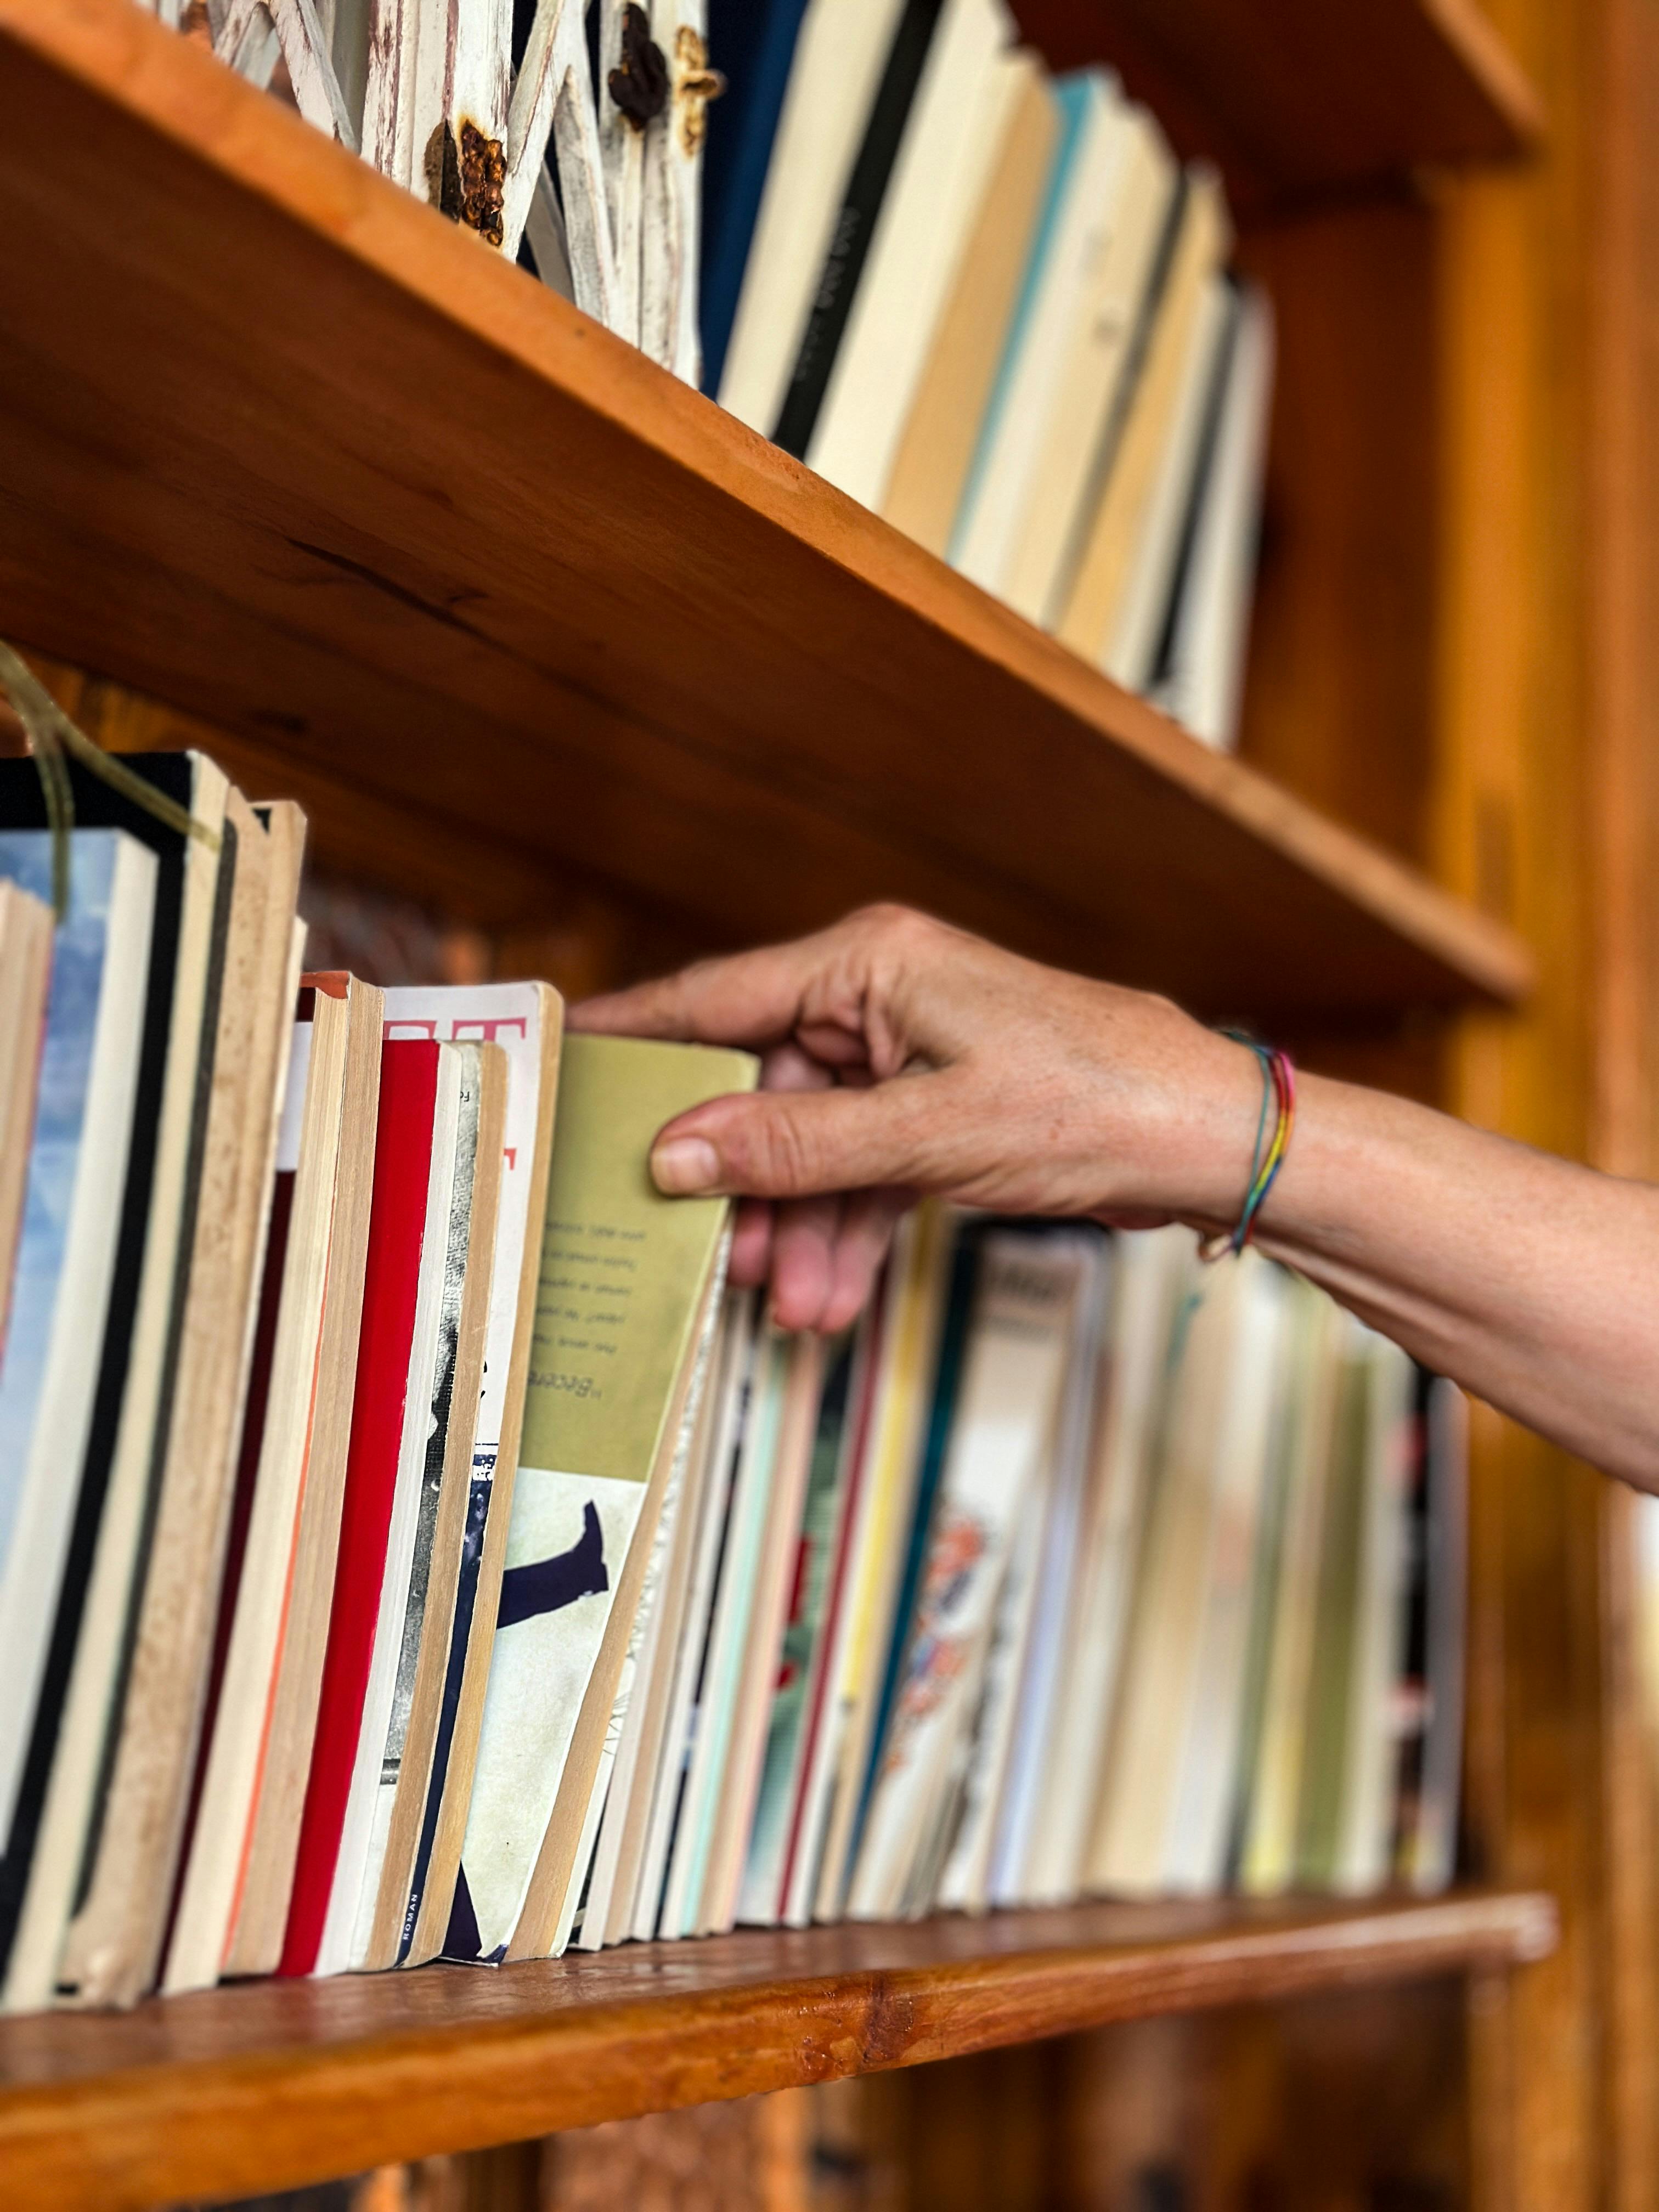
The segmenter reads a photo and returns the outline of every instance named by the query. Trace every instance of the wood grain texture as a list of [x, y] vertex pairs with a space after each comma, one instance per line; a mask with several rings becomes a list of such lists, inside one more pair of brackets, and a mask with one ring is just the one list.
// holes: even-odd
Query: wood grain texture
[[694, 918], [710, 943], [805, 928], [871, 896], [903, 896], [1037, 954], [1169, 990], [1202, 1012], [1262, 1020], [1522, 995], [1531, 964], [1518, 940], [1234, 761], [1219, 758], [463, 234], [121, 0], [0, 0], [0, 97], [17, 122], [0, 157], [8, 230], [8, 330], [0, 367], [0, 629], [206, 715], [387, 807], [422, 807], [453, 841], [582, 867], [613, 888]]
[[1435, 367], [1437, 233], [1433, 209], [1419, 202], [1389, 199], [1259, 227], [1241, 240], [1239, 260], [1272, 300], [1278, 339], [1273, 424], [1241, 746], [1243, 757], [1331, 817], [1420, 866], [1426, 860], [1433, 762], [1437, 425]]
[[1539, 1893], [1470, 1893], [1435, 1902], [1261, 1907], [1233, 1902], [1085, 1907], [894, 1927], [835, 1926], [803, 1934], [752, 1934], [485, 1971], [441, 1966], [404, 1974], [250, 1984], [146, 2004], [125, 2016], [49, 2015], [0, 2023], [0, 2160], [9, 2212], [131, 2212], [168, 2198], [228, 2196], [301, 2183], [390, 2160], [507, 2142], [625, 2116], [932, 2060], [1144, 2015], [1522, 1963], [1546, 1955], [1554, 1941], [1553, 1905]]
[[[1435, 834], [1440, 878], [1527, 931], [1541, 950], [1539, 996], [1522, 1021], [1459, 1024], [1443, 1102], [1473, 1121], [1570, 1157], [1587, 1158], [1591, 1139], [1596, 957], [1585, 561], [1589, 538], [1587, 270], [1594, 203], [1587, 187], [1601, 127], [1588, 64], [1605, 0], [1493, 0], [1494, 18], [1552, 93], [1551, 155], [1528, 172], [1471, 181], [1447, 198], [1439, 219], [1440, 530]], [[1474, 2093], [1479, 2212], [1583, 2212], [1613, 2204], [1620, 2151], [1608, 2123], [1607, 1763], [1614, 1751], [1606, 1681], [1605, 1480], [1481, 1407], [1472, 1426], [1469, 1739], [1465, 1819], [1474, 1863], [1490, 1878], [1546, 1881], [1563, 1902], [1563, 1943], [1538, 1976], [1480, 1990]]]
[[1257, 0], [1014, 0], [1022, 29], [1058, 69], [1107, 58], [1121, 70], [1130, 90], [1152, 105], [1182, 153], [1219, 159], [1237, 203], [1244, 208], [1353, 190], [1428, 164], [1460, 164], [1511, 158], [1536, 147], [1544, 133], [1544, 102], [1477, 0], [1291, 0], [1264, 9]]
[[[1603, 0], [1589, 24], [1589, 88], [1597, 121], [1589, 183], [1588, 531], [1583, 578], [1588, 664], [1596, 1022], [1591, 1158], [1611, 1172], [1651, 1178], [1659, 1173], [1659, 635], [1653, 619], [1659, 574], [1659, 167], [1652, 155], [1659, 125], [1659, 15], [1644, 0]], [[1602, 1504], [1607, 1753], [1604, 1760], [1607, 2061], [1603, 2074], [1605, 2124], [1613, 2156], [1607, 2201], [1618, 2212], [1644, 2212], [1659, 2199], [1659, 2103], [1653, 2092], [1653, 2050], [1659, 2035], [1659, 1809], [1654, 1719], [1638, 1658], [1643, 1596], [1638, 1500], [1611, 1485]]]

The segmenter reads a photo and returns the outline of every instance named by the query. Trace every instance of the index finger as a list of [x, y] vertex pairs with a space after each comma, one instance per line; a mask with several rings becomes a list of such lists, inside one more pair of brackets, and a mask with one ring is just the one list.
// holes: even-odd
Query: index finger
[[779, 1043], [793, 1033], [800, 1019], [807, 986], [823, 964], [823, 938], [813, 937], [731, 956], [704, 960], [668, 976], [587, 1000], [568, 1010], [568, 1023], [572, 1030], [651, 1038], [756, 1047]]

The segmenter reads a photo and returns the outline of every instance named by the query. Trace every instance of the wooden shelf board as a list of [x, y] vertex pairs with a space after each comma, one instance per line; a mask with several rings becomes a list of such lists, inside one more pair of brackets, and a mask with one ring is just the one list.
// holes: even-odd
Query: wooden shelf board
[[7, 344], [0, 351], [0, 630], [224, 725], [306, 772], [423, 818], [477, 872], [581, 873], [693, 921], [711, 944], [808, 928], [869, 897], [904, 897], [1039, 956], [1171, 992], [1202, 1014], [1276, 1021], [1382, 1020], [1411, 1006], [1519, 1000], [1533, 971], [1519, 939], [1236, 762], [1217, 757], [820, 480], [125, 0], [0, 0], [0, 211], [7, 241]]
[[1222, 163], [1236, 204], [1245, 212], [1339, 191], [1349, 193], [1421, 167], [1511, 160], [1539, 146], [1545, 125], [1541, 98], [1477, 0], [1014, 0], [1023, 30], [1058, 69], [1104, 58], [1120, 70], [1130, 90], [1152, 104], [1182, 154], [1208, 155]]
[[0, 2022], [0, 2167], [9, 2212], [131, 2212], [155, 2203], [294, 2185], [391, 2160], [504, 2142], [639, 2113], [925, 2062], [1136, 2017], [1524, 1963], [1547, 1954], [1557, 1937], [1553, 1902], [1536, 1893], [1486, 1891], [1424, 1902], [1107, 1904], [908, 1925], [749, 1934], [498, 1969], [437, 1966], [410, 1973], [252, 1984], [148, 2003], [127, 2015], [54, 2014]]

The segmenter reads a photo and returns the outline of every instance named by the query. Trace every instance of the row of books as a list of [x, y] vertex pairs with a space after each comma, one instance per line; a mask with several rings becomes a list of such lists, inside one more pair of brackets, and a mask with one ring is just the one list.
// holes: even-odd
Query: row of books
[[[122, 2002], [234, 1977], [536, 1957], [631, 1936], [1115, 1893], [1443, 1882], [1455, 1835], [1461, 1633], [1461, 1470], [1455, 1397], [1308, 1288], [1257, 1259], [1202, 1269], [1184, 1231], [1130, 1238], [924, 1209], [906, 1224], [872, 1311], [838, 1342], [782, 1335], [725, 1285], [726, 1203], [660, 1199], [646, 1169], [653, 1133], [678, 1111], [757, 1081], [746, 1053], [571, 1035], [544, 983], [379, 988], [344, 973], [305, 974], [297, 902], [305, 823], [288, 803], [252, 806], [204, 757], [136, 758], [129, 790], [66, 767], [76, 828], [55, 837], [34, 763], [0, 762], [0, 1279], [10, 1290], [0, 1364], [0, 1962], [7, 2008]], [[67, 849], [67, 905], [55, 931], [46, 903]]]
[[261, 83], [279, 68], [311, 119], [509, 254], [761, 432], [1217, 747], [1236, 743], [1273, 375], [1273, 319], [1263, 295], [1230, 273], [1231, 223], [1215, 173], [1176, 161], [1154, 119], [1102, 68], [1050, 78], [1036, 53], [1018, 46], [1006, 0], [714, 0], [708, 12], [683, 0], [540, 2], [516, 13], [493, 0], [212, 0], [207, 13], [216, 52]]
[[1273, 326], [1266, 299], [1228, 273], [1231, 232], [1218, 179], [1202, 164], [1182, 168], [1152, 118], [1102, 68], [1050, 78], [999, 0], [714, 0], [713, 46], [729, 87], [708, 119], [702, 307], [705, 386], [726, 407], [1132, 689], [1152, 696], [1212, 745], [1235, 743], [1273, 371]]
[[1212, 1271], [1179, 1229], [1115, 1240], [1090, 1226], [1005, 1222], [925, 1208], [906, 1224], [874, 1305], [854, 1331], [829, 1345], [769, 1329], [744, 1296], [728, 1297], [709, 1358], [706, 1407], [659, 1534], [635, 1632], [635, 1668], [573, 1925], [581, 1948], [731, 1929], [1130, 1896], [1443, 1887], [1454, 1866], [1461, 1741], [1463, 1444], [1461, 1399], [1310, 1287], [1255, 1257]]

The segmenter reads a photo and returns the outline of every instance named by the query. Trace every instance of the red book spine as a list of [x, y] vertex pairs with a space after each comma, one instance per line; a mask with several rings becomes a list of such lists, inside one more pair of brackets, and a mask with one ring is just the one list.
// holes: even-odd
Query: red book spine
[[374, 1169], [358, 1358], [335, 1582], [319, 1707], [280, 1972], [292, 1977], [313, 1972], [324, 1929], [356, 1751], [373, 1652], [398, 1464], [429, 1179], [439, 1055], [437, 1044], [419, 1040], [383, 1043]]

